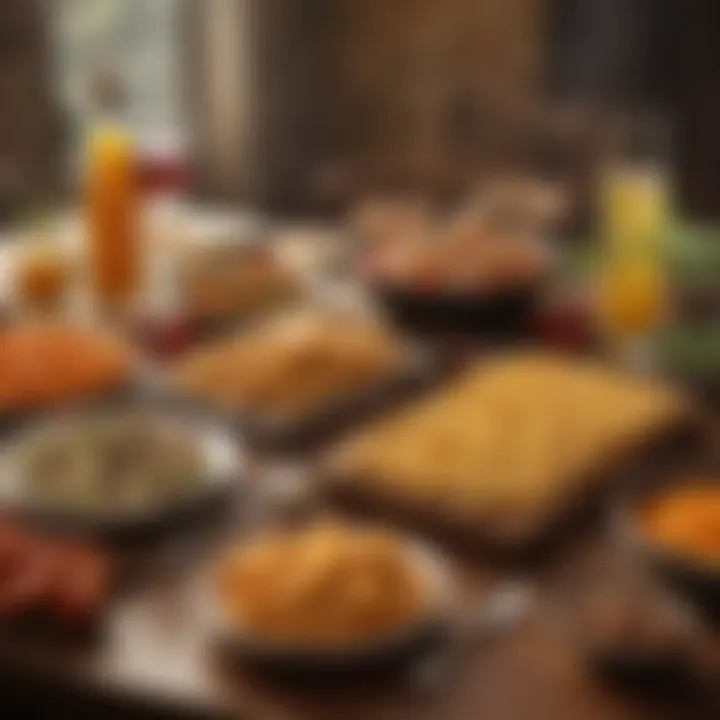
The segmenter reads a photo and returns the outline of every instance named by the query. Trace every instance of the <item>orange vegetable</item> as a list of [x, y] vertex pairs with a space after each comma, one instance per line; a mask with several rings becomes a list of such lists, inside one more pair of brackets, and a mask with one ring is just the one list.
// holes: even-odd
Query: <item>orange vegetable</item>
[[677, 488], [669, 491], [648, 505], [642, 512], [642, 525], [648, 537], [661, 546], [703, 561], [720, 562], [720, 484], [696, 479], [683, 481]]
[[122, 340], [113, 335], [94, 330], [58, 324], [43, 323], [11, 327], [0, 331], [0, 411], [19, 411], [51, 407], [107, 391], [119, 385], [129, 374], [132, 363], [131, 353]]

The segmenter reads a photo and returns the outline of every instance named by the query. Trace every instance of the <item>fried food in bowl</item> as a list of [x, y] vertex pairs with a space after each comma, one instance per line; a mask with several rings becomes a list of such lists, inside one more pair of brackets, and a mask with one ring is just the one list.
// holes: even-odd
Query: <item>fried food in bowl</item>
[[217, 599], [229, 629], [276, 648], [315, 650], [349, 650], [368, 646], [411, 633], [426, 622], [440, 607], [437, 581], [406, 540], [390, 531], [323, 521], [309, 527], [269, 535], [230, 550], [220, 561], [216, 578]]

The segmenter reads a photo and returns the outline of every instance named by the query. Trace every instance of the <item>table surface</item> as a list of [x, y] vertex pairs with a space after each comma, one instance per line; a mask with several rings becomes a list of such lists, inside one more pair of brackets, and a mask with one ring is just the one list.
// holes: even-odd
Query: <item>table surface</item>
[[444, 665], [439, 654], [435, 673], [419, 663], [402, 674], [382, 679], [325, 684], [290, 685], [255, 676], [247, 669], [220, 656], [198, 609], [198, 579], [206, 560], [228, 535], [239, 532], [250, 504], [238, 501], [238, 506], [164, 538], [122, 552], [133, 572], [126, 591], [119, 596], [109, 615], [101, 637], [86, 644], [23, 634], [0, 638], [0, 666], [22, 682], [31, 682], [42, 689], [58, 686], [71, 691], [80, 703], [94, 696], [126, 704], [130, 718], [135, 710], [154, 711], [163, 717], [195, 717], [205, 719], [236, 717], [306, 720], [367, 718], [392, 720], [416, 716], [434, 720], [460, 720], [482, 718], [497, 720], [627, 720], [713, 717], [713, 698], [697, 692], [648, 693], [620, 688], [606, 681], [588, 661], [564, 622], [568, 606], [564, 589], [577, 575], [601, 577], [618, 563], [599, 522], [552, 559], [510, 569], [446, 549], [469, 609], [480, 596], [504, 580], [521, 578], [535, 589], [535, 601], [528, 616], [518, 626], [473, 643], [450, 664]]
[[82, 643], [26, 633], [0, 636], [0, 675], [44, 692], [59, 687], [82, 703], [98, 697], [113, 705], [122, 702], [131, 718], [141, 710], [180, 717], [188, 716], [206, 719], [238, 717], [278, 720], [328, 720], [424, 718], [431, 720], [528, 720], [650, 720], [677, 719], [698, 720], [720, 716], [720, 703], [700, 692], [645, 693], [616, 686], [599, 676], [563, 623], [563, 589], [576, 573], [602, 575], [619, 560], [601, 526], [589, 528], [553, 556], [522, 569], [499, 566], [480, 556], [472, 558], [449, 551], [469, 607], [487, 590], [503, 580], [521, 577], [535, 588], [536, 600], [528, 617], [520, 625], [493, 638], [475, 642], [451, 667], [451, 671], [432, 682], [423, 679], [417, 667], [381, 682], [357, 680], [350, 684], [290, 686], [263, 680], [220, 657], [197, 605], [198, 580], [206, 558], [216, 551], [228, 532], [236, 533], [246, 526], [252, 507], [240, 493], [234, 506], [196, 527], [177, 529], [163, 537], [119, 552], [123, 565], [131, 569], [132, 578], [113, 604], [99, 638]]

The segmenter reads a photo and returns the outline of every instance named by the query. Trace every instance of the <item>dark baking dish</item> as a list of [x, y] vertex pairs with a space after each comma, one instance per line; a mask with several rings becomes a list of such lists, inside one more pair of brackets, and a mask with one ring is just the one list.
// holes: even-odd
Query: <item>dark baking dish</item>
[[701, 440], [702, 417], [694, 416], [679, 419], [677, 423], [651, 438], [646, 438], [640, 446], [630, 447], [608, 460], [568, 491], [536, 508], [494, 514], [485, 518], [472, 519], [459, 517], [434, 506], [422, 505], [363, 487], [358, 478], [343, 477], [321, 460], [318, 475], [322, 487], [331, 499], [348, 508], [385, 515], [410, 526], [419, 528], [440, 538], [472, 550], [479, 549], [494, 555], [522, 560], [531, 559], [552, 549], [587, 520], [621, 489], [635, 482], [637, 468], [661, 466], [670, 458], [692, 454]]
[[170, 385], [164, 389], [165, 399], [204, 414], [217, 415], [234, 426], [249, 446], [257, 450], [285, 453], [295, 453], [313, 450], [320, 443], [330, 440], [356, 422], [368, 419], [374, 414], [408, 398], [425, 387], [442, 372], [443, 366], [437, 354], [429, 348], [412, 345], [407, 347], [404, 359], [398, 368], [372, 382], [364, 384], [316, 408], [302, 414], [284, 416], [220, 407], [208, 400], [183, 393]]
[[399, 325], [412, 331], [498, 338], [526, 337], [533, 331], [540, 298], [549, 279], [553, 276], [556, 265], [556, 253], [550, 242], [544, 238], [536, 239], [543, 252], [543, 262], [531, 278], [492, 282], [484, 286], [445, 285], [430, 288], [376, 274], [365, 268], [361, 273], [374, 296], [390, 318]]
[[430, 292], [387, 283], [375, 282], [371, 284], [372, 291], [383, 309], [393, 322], [402, 327], [412, 331], [427, 333], [441, 333], [496, 337], [525, 337], [532, 332], [543, 284], [539, 281], [519, 286], [502, 288], [481, 294], [459, 291]]
[[673, 485], [680, 476], [702, 476], [704, 482], [720, 482], [720, 460], [709, 458], [697, 458], [668, 464], [643, 478], [642, 487], [618, 506], [614, 519], [615, 529], [622, 542], [645, 561], [654, 573], [672, 588], [691, 601], [712, 620], [720, 621], [720, 563], [705, 562], [684, 556], [669, 549], [661, 548], [643, 533], [637, 520], [637, 514], [645, 504]]

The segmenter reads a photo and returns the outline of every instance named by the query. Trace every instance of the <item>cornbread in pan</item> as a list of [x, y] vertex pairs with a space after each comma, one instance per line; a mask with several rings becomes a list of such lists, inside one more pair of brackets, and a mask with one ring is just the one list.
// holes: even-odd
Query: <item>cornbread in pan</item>
[[434, 515], [469, 523], [513, 512], [533, 512], [550, 506], [577, 490], [609, 462], [683, 422], [694, 414], [690, 403], [679, 393], [658, 381], [625, 374], [600, 363], [526, 351], [497, 357], [476, 365], [434, 395], [360, 430], [333, 448], [323, 467], [333, 482], [372, 496], [388, 499], [413, 508], [430, 509]]

